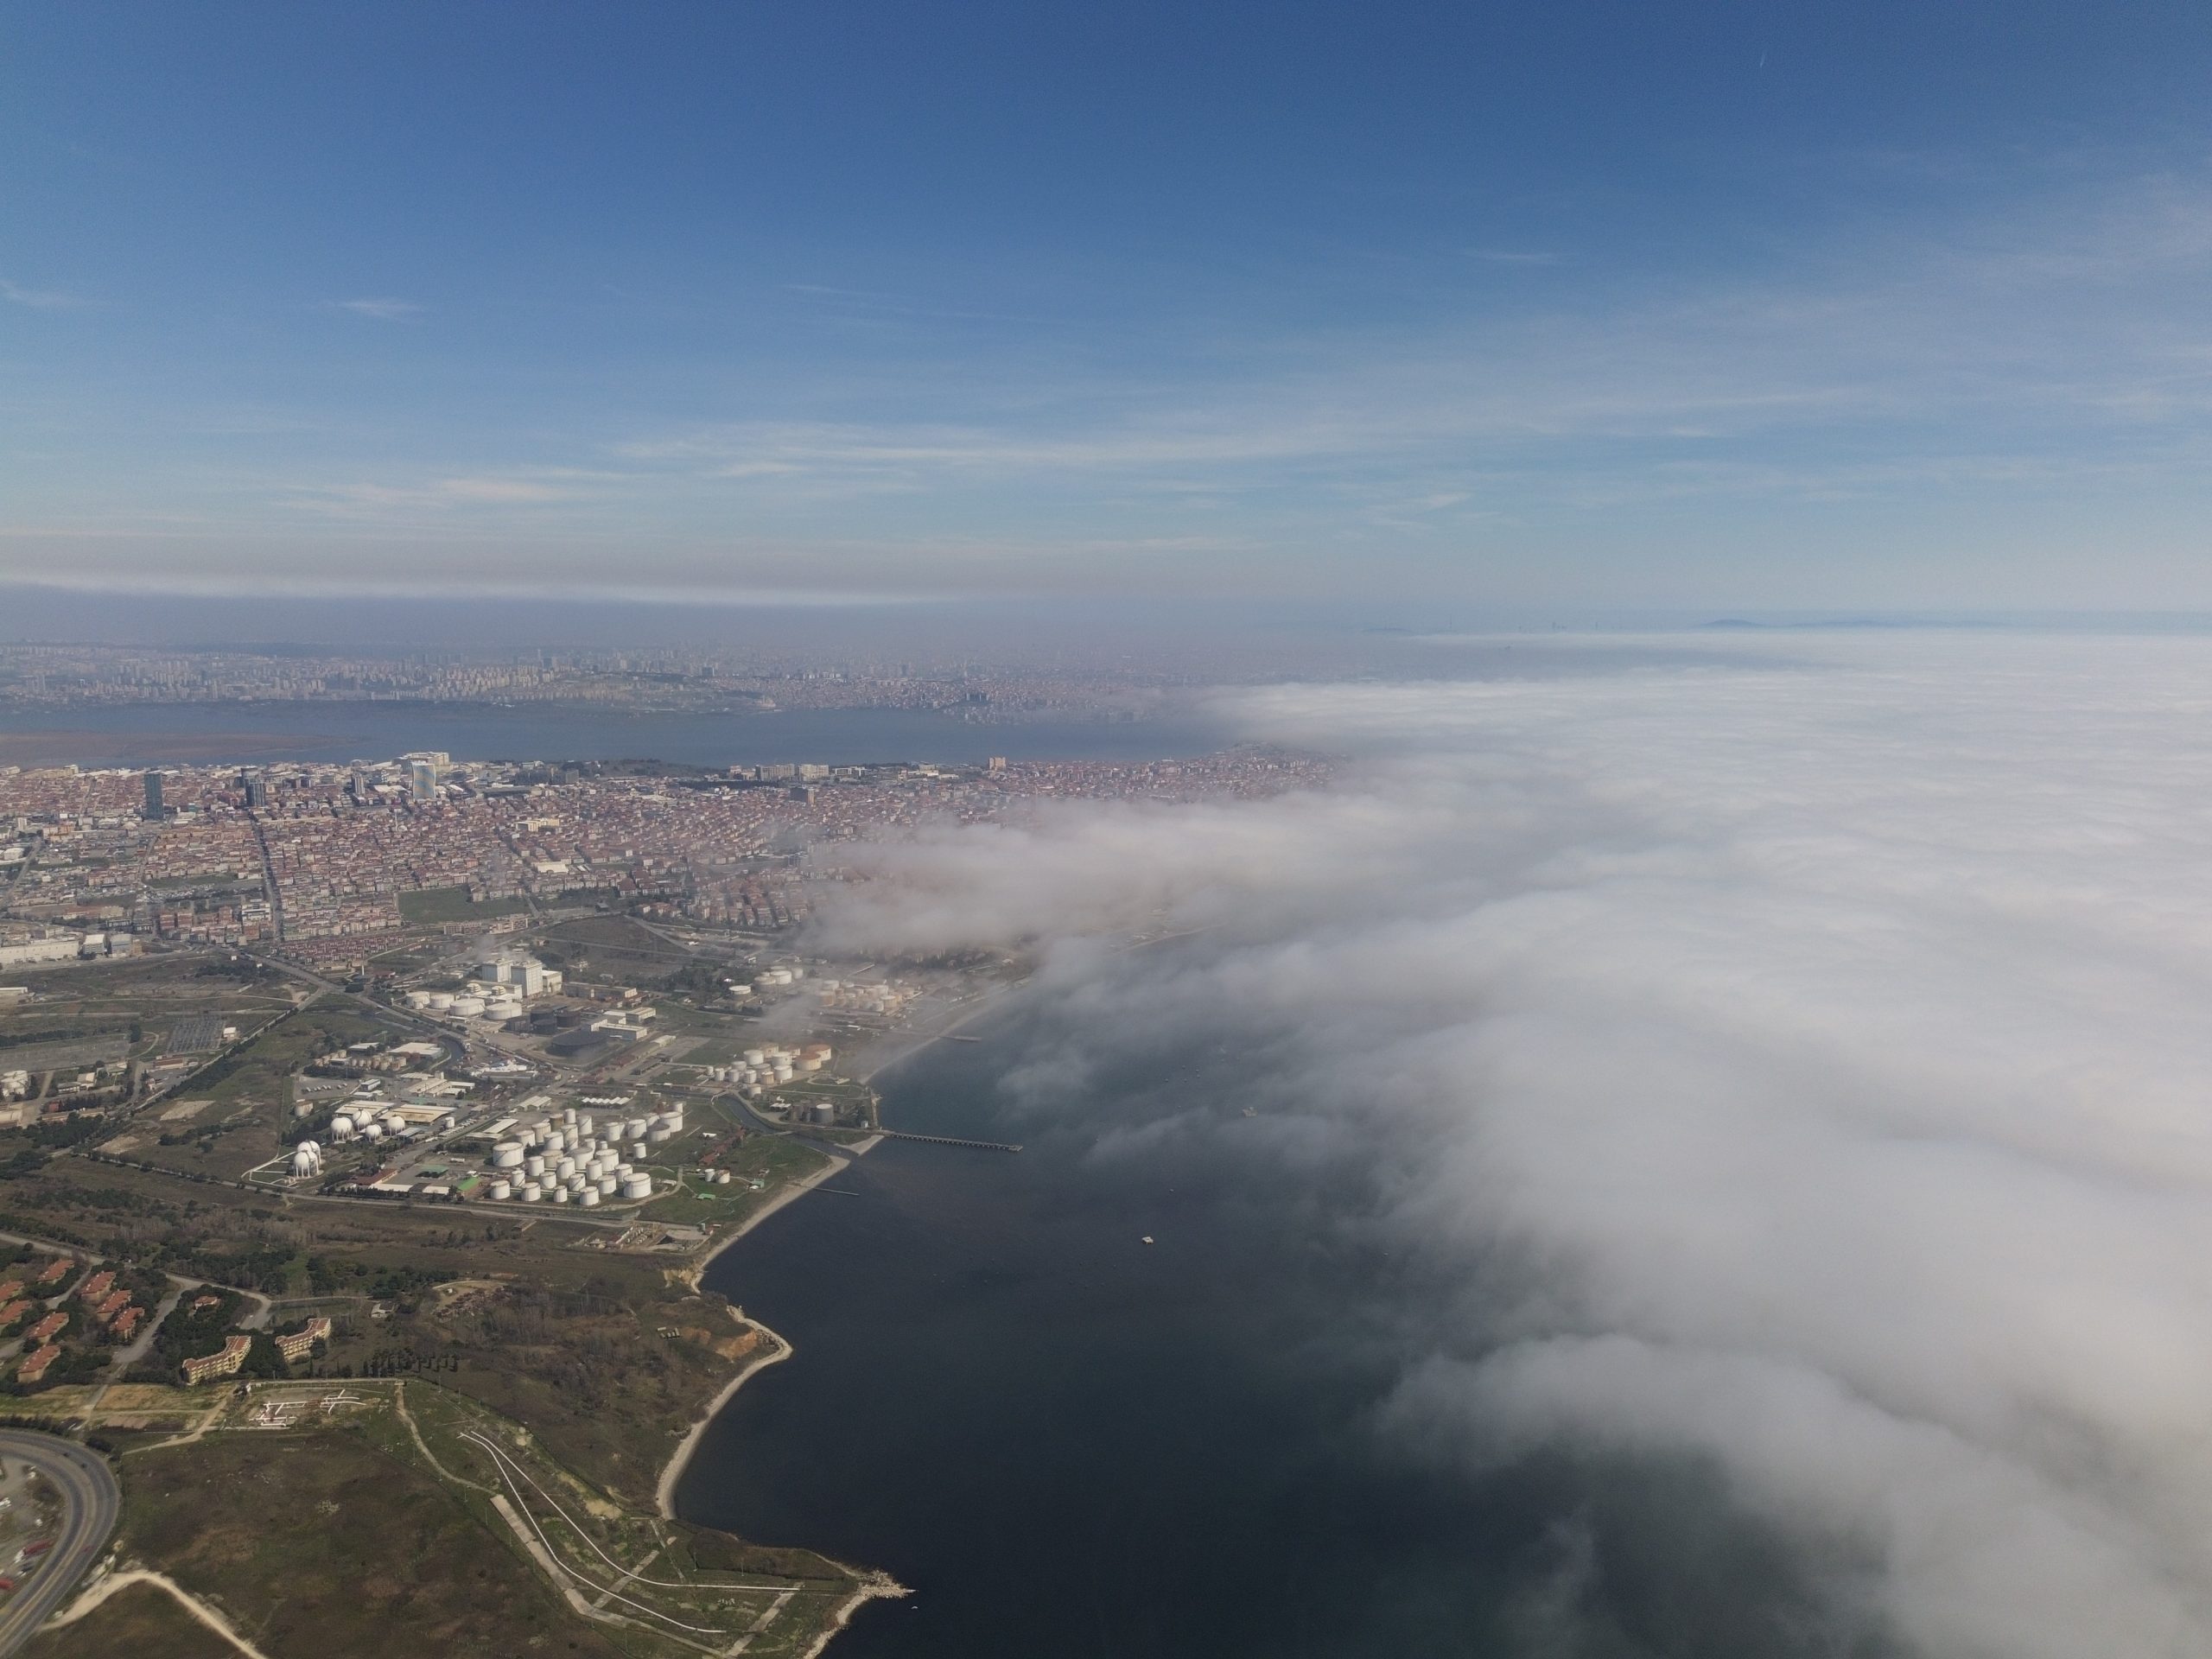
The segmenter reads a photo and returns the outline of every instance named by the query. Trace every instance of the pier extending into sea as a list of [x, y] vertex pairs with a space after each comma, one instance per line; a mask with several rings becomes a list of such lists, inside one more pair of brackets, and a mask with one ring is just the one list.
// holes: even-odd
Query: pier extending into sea
[[1021, 1145], [943, 1135], [911, 1133], [880, 1128], [869, 1132], [888, 1138], [989, 1151], [1019, 1153], [1023, 1149]]

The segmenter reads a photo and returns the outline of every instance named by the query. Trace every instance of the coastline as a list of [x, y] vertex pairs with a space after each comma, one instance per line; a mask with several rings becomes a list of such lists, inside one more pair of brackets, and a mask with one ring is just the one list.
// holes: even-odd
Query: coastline
[[795, 1351], [791, 1344], [766, 1325], [732, 1310], [740, 1323], [762, 1335], [770, 1345], [766, 1352], [751, 1360], [718, 1391], [681, 1440], [664, 1468], [656, 1487], [656, 1510], [662, 1519], [677, 1520], [674, 1504], [675, 1489], [712, 1421], [749, 1379], [765, 1368], [788, 1359]]
[[[674, 1491], [709, 1424], [747, 1379], [766, 1366], [790, 1357], [792, 1345], [770, 1327], [733, 1309], [738, 1322], [762, 1334], [772, 1345], [770, 1352], [749, 1362], [713, 1396], [672, 1452], [656, 1484], [656, 1508], [662, 1518], [675, 1519]], [[783, 1188], [687, 1270], [685, 1278], [695, 1293], [700, 1288], [706, 1271], [719, 1256], [778, 1211], [849, 1166], [851, 1160], [831, 1153], [823, 1166]]]

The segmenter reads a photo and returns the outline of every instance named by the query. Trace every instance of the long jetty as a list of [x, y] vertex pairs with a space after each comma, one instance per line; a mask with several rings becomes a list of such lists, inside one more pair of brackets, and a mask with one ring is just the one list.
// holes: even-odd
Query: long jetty
[[888, 1138], [982, 1150], [1019, 1154], [1022, 1149], [1021, 1145], [942, 1135], [911, 1133], [883, 1128], [879, 1128], [869, 1132]]

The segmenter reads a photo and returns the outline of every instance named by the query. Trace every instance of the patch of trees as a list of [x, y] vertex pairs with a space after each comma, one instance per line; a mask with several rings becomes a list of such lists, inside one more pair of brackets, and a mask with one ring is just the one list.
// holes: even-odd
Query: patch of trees
[[72, 1041], [80, 1039], [92, 1033], [90, 1027], [73, 1027], [51, 1028], [10, 1033], [0, 1033], [0, 1049], [27, 1046], [39, 1043]]
[[[183, 1360], [219, 1351], [242, 1306], [244, 1300], [235, 1293], [211, 1287], [203, 1291], [188, 1291], [155, 1333], [153, 1345], [145, 1357], [130, 1371], [130, 1381], [174, 1382]], [[217, 1299], [210, 1306], [195, 1310], [192, 1305], [203, 1295]]]

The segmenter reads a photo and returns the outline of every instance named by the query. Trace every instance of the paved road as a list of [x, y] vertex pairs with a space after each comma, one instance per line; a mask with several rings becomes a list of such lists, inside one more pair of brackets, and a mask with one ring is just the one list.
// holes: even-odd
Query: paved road
[[120, 1491], [105, 1460], [80, 1446], [50, 1436], [22, 1431], [0, 1430], [0, 1459], [32, 1465], [60, 1497], [65, 1514], [53, 1535], [54, 1545], [36, 1567], [0, 1608], [0, 1659], [16, 1651], [60, 1605], [99, 1554], [119, 1519]]

